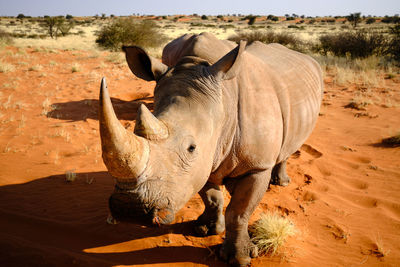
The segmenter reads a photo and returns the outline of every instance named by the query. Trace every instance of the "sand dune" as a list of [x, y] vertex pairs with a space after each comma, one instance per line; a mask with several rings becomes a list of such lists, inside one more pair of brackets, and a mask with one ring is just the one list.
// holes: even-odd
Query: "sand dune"
[[[101, 76], [106, 76], [118, 117], [127, 128], [133, 129], [137, 108], [141, 102], [153, 109], [152, 89], [155, 85], [134, 78], [126, 65], [107, 62], [107, 53], [95, 54], [83, 51], [37, 51], [33, 49], [8, 48], [0, 52], [3, 58], [16, 68], [12, 71], [0, 74], [0, 228], [0, 266], [124, 266], [128, 265], [175, 266], [226, 266], [215, 256], [224, 236], [196, 237], [192, 231], [193, 221], [201, 214], [203, 207], [199, 196], [194, 196], [178, 214], [173, 225], [159, 228], [146, 227], [129, 223], [105, 224], [108, 213], [107, 200], [113, 189], [114, 182], [102, 163], [97, 117], [98, 91]], [[275, 211], [292, 218], [300, 232], [290, 240], [279, 254], [273, 257], [266, 255], [253, 260], [252, 266], [288, 265], [293, 266], [397, 266], [400, 261], [400, 149], [381, 146], [380, 140], [397, 132], [400, 114], [399, 105], [383, 106], [378, 102], [370, 104], [363, 111], [345, 108], [359, 88], [355, 85], [337, 87], [327, 77], [326, 92], [317, 126], [310, 138], [290, 160], [287, 170], [293, 181], [288, 187], [271, 186], [252, 218], [254, 222], [262, 212]], [[391, 98], [394, 103], [400, 103], [400, 90], [398, 79], [386, 80], [382, 87], [369, 89], [372, 97]], [[66, 172], [77, 175], [75, 181], [66, 183]], [[79, 70], [72, 73], [73, 64], [78, 64]], [[230, 196], [226, 193], [226, 203]]]

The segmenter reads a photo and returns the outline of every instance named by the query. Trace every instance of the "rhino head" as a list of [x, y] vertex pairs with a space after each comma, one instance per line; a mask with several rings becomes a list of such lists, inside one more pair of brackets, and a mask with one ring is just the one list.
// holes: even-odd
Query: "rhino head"
[[222, 92], [223, 88], [222, 81], [236, 77], [240, 64], [240, 56], [245, 46], [243, 42], [212, 65], [199, 58], [193, 57], [183, 57], [175, 67], [169, 67], [148, 55], [139, 47], [124, 47], [128, 64], [132, 72], [137, 76], [148, 81], [155, 80], [156, 84], [154, 92], [155, 106], [153, 115], [142, 103], [138, 111], [134, 133], [127, 130], [122, 126], [115, 115], [104, 77], [101, 83], [99, 117], [103, 160], [110, 174], [116, 178], [115, 190], [109, 199], [109, 207], [112, 215], [116, 220], [134, 219], [153, 224], [170, 224], [174, 219], [176, 212], [184, 206], [186, 202], [204, 186], [213, 168], [215, 168], [214, 155], [220, 142], [220, 137], [225, 114], [223, 109]]

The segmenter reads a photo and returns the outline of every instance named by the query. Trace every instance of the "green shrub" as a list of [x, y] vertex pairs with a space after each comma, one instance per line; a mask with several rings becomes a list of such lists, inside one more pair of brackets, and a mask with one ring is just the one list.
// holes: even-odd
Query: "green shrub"
[[397, 15], [390, 17], [386, 15], [381, 21], [381, 22], [386, 23], [400, 23], [400, 17]]
[[376, 19], [374, 18], [369, 18], [366, 20], [366, 24], [371, 24], [376, 22]]
[[114, 51], [119, 51], [123, 45], [135, 45], [140, 46], [146, 48], [152, 47], [153, 48], [157, 47], [161, 45], [166, 41], [166, 37], [158, 31], [158, 27], [154, 21], [144, 20], [139, 23], [130, 18], [121, 18], [116, 20], [110, 24], [102, 28], [97, 34], [96, 43], [100, 46], [107, 49]]
[[203, 20], [208, 20], [208, 17], [206, 15], [202, 15], [201, 18]]
[[288, 33], [280, 32], [282, 33], [276, 33], [272, 31], [252, 31], [250, 32], [241, 32], [234, 36], [229, 37], [228, 39], [237, 43], [241, 40], [246, 40], [250, 44], [255, 41], [259, 41], [266, 44], [273, 43], [278, 43], [288, 47], [289, 48], [299, 51], [305, 51], [304, 46], [305, 46], [304, 42], [292, 34]]
[[370, 32], [364, 31], [358, 30], [360, 31], [353, 31], [343, 32], [335, 34], [327, 34], [320, 36], [319, 41], [320, 41], [320, 45], [316, 47], [316, 51], [326, 55], [329, 52], [336, 56], [350, 56], [352, 59], [357, 58], [365, 58], [374, 55], [380, 56], [385, 54], [385, 49], [387, 46], [388, 38], [381, 33], [375, 32]]

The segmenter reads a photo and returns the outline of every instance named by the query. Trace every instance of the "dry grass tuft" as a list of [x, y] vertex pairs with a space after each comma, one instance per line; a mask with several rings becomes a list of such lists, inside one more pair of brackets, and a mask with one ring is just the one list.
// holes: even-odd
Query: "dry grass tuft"
[[46, 98], [42, 103], [42, 111], [41, 115], [43, 115], [47, 116], [47, 113], [53, 110], [50, 100], [47, 96]]
[[11, 64], [1, 61], [0, 62], [0, 73], [2, 73], [11, 72], [15, 70], [15, 67]]
[[106, 56], [106, 61], [109, 62], [116, 64], [123, 64], [125, 61], [125, 57], [123, 53], [119, 52], [113, 52]]
[[379, 234], [376, 238], [376, 240], [374, 246], [375, 246], [373, 250], [371, 251], [373, 255], [374, 255], [379, 258], [387, 256], [390, 252], [390, 250], [384, 248], [383, 241]]
[[74, 182], [76, 180], [77, 176], [77, 173], [76, 175], [75, 170], [68, 170], [70, 171], [66, 171], [65, 175], [66, 177], [66, 181], [69, 182]]
[[43, 66], [41, 65], [34, 65], [30, 67], [29, 66], [28, 71], [39, 71], [43, 69]]
[[282, 217], [275, 213], [270, 213], [266, 214], [263, 214], [260, 219], [253, 224], [249, 229], [251, 237], [252, 242], [256, 245], [261, 253], [271, 253], [273, 256], [281, 246], [285, 243], [287, 238], [296, 234], [297, 230], [295, 228], [294, 224], [287, 218]]
[[349, 108], [359, 110], [366, 110], [366, 107], [369, 105], [373, 104], [373, 101], [363, 94], [359, 94], [354, 97], [350, 103], [344, 106], [345, 108]]
[[81, 68], [79, 64], [78, 63], [74, 63], [71, 67], [71, 71], [72, 73], [76, 72], [80, 72]]

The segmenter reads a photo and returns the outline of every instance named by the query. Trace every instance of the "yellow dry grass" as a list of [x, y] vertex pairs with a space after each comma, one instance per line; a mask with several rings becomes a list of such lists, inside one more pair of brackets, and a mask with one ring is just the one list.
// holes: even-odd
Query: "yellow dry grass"
[[11, 63], [4, 62], [0, 60], [0, 73], [5, 73], [14, 71], [15, 69], [14, 65], [10, 64]]
[[297, 231], [293, 223], [290, 219], [283, 217], [275, 213], [268, 213], [266, 214], [262, 214], [260, 219], [253, 224], [249, 229], [250, 233], [252, 237], [251, 239], [254, 244], [258, 247], [260, 253], [271, 253], [271, 255], [275, 254], [278, 250], [286, 241], [288, 237], [295, 235]]

